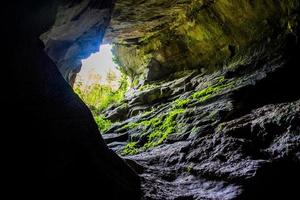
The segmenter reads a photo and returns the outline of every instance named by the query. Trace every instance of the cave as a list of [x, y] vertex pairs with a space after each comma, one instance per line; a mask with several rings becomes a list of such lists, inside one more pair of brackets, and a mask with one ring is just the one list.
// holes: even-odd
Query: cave
[[[47, 1], [29, 0], [25, 2], [5, 1], [2, 10], [4, 55], [3, 71], [3, 132], [6, 149], [4, 153], [5, 190], [12, 196], [48, 198], [77, 197], [84, 195], [86, 199], [97, 198], [106, 200], [137, 199], [151, 200], [246, 199], [292, 199], [300, 195], [296, 184], [300, 177], [300, 119], [299, 38], [300, 4], [298, 0], [263, 0], [259, 1], [201, 0], [172, 1], [162, 0], [140, 1], [126, 0], [51, 0]], [[75, 92], [74, 85], [82, 68], [82, 61], [98, 51], [101, 45], [112, 44], [114, 59], [123, 75], [131, 82], [121, 99], [95, 112], [82, 97]], [[97, 119], [98, 115], [110, 123], [108, 127], [100, 129]]]

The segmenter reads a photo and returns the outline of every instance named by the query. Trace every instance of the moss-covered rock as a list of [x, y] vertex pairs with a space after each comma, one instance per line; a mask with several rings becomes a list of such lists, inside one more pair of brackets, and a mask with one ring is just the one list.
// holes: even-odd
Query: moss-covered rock
[[256, 50], [260, 48], [264, 49], [264, 53], [275, 49], [281, 46], [284, 41], [287, 34], [295, 31], [299, 18], [299, 1], [295, 0], [285, 0], [281, 1], [271, 0], [240, 0], [236, 1], [226, 0], [198, 0], [170, 1], [165, 0], [133, 2], [120, 0], [116, 4], [111, 24], [106, 35], [107, 39], [113, 38], [115, 45], [115, 54], [121, 66], [126, 73], [134, 79], [144, 79], [150, 81], [161, 79], [172, 73], [186, 69], [195, 69], [204, 68], [210, 70], [214, 70], [220, 68], [224, 63], [228, 62], [234, 58], [245, 59], [255, 52], [251, 52], [249, 55], [245, 55], [245, 51], [252, 47]]

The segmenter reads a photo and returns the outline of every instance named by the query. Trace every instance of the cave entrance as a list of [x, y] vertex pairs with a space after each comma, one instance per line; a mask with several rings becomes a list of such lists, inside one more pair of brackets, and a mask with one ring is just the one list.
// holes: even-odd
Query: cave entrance
[[74, 86], [74, 90], [86, 104], [89, 107], [100, 130], [100, 131], [104, 131], [111, 126], [111, 122], [105, 119], [105, 118], [101, 113], [111, 105], [120, 103], [123, 99], [126, 92], [128, 88], [128, 80], [127, 76], [119, 71], [119, 67], [114, 61], [114, 56], [112, 52], [112, 44], [104, 44], [99, 47], [99, 51], [91, 55], [87, 58], [82, 60], [82, 64], [81, 71], [77, 75]]
[[82, 60], [82, 65], [81, 70], [77, 75], [75, 83], [75, 85], [82, 85], [86, 87], [96, 83], [98, 84], [110, 86], [112, 89], [117, 90], [119, 86], [119, 81], [121, 77], [121, 74], [119, 70], [118, 71], [119, 66], [113, 61], [112, 46], [111, 44], [104, 44], [99, 47], [99, 51], [90, 55], [88, 58]]

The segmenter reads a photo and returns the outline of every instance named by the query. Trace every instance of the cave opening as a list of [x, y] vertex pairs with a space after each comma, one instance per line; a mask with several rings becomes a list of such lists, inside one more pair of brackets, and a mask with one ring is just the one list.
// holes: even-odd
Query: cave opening
[[119, 103], [124, 100], [124, 96], [128, 89], [129, 84], [128, 80], [128, 76], [124, 73], [120, 71], [120, 67], [114, 59], [115, 59], [114, 55], [112, 50], [113, 46], [112, 44], [103, 44], [99, 46], [99, 51], [91, 54], [88, 58], [81, 60], [82, 64], [80, 72], [76, 74], [76, 79], [73, 88], [74, 90], [90, 109], [101, 133], [104, 132], [111, 126], [111, 121], [105, 118], [102, 113], [111, 106]]
[[119, 81], [121, 77], [121, 73], [119, 70], [119, 66], [113, 61], [112, 44], [104, 44], [99, 46], [99, 51], [92, 54], [87, 58], [82, 60], [82, 64], [80, 72], [77, 75], [75, 83], [75, 86], [81, 84], [85, 86], [88, 86], [95, 83], [105, 84], [110, 86], [115, 90], [117, 90], [119, 85]]

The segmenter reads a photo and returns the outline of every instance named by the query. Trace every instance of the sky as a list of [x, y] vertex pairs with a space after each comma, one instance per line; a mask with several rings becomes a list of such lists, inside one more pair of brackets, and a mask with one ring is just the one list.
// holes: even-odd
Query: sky
[[100, 83], [105, 84], [107, 84], [106, 77], [108, 71], [111, 70], [116, 74], [117, 78], [118, 81], [121, 75], [119, 71], [117, 70], [117, 66], [112, 60], [113, 56], [111, 50], [113, 45], [107, 44], [100, 46], [100, 51], [91, 55], [89, 58], [82, 60], [82, 65], [81, 70], [78, 74], [76, 79], [86, 85], [89, 85], [94, 82], [98, 82], [100, 75]]

